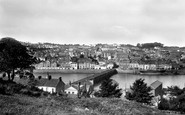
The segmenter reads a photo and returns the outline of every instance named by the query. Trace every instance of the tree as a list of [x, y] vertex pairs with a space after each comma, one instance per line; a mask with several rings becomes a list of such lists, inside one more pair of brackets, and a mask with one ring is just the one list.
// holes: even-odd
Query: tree
[[156, 47], [163, 47], [164, 45], [160, 43], [155, 42], [153, 43], [149, 43], [139, 44], [136, 46], [140, 46], [142, 48], [152, 49]]
[[113, 68], [118, 68], [120, 66], [118, 65], [114, 62], [113, 64]]
[[100, 90], [97, 92], [95, 92], [95, 96], [100, 97], [113, 97], [120, 98], [122, 94], [121, 90], [123, 90], [118, 88], [118, 83], [114, 83], [112, 79], [108, 78], [106, 79], [102, 82], [100, 86]]
[[170, 86], [172, 87], [168, 87], [167, 90], [170, 94], [172, 96], [178, 96], [184, 93], [184, 89], [182, 89], [177, 86]]
[[74, 62], [78, 63], [76, 62], [78, 62], [78, 58], [76, 56], [72, 56], [74, 57], [71, 57], [71, 61]]
[[[6, 72], [8, 76], [8, 79], [13, 81], [15, 74], [15, 72], [14, 71], [19, 68], [20, 69], [30, 68], [32, 65], [32, 64], [36, 63], [36, 58], [35, 58], [32, 56], [30, 51], [23, 45], [18, 41], [13, 38], [5, 37], [7, 38], [2, 38], [0, 41], [0, 70]], [[12, 75], [9, 74], [13, 73], [12, 74]]]
[[86, 98], [90, 98], [90, 96], [93, 92], [94, 88], [93, 90], [93, 85], [90, 85], [89, 89], [88, 87], [87, 89], [86, 83], [81, 89], [80, 84], [79, 82], [78, 90], [78, 94], [77, 95], [79, 99], [83, 97]]
[[130, 88], [132, 91], [132, 92], [127, 94], [126, 97], [127, 99], [131, 100], [135, 100], [136, 102], [145, 103], [149, 104], [151, 102], [152, 98], [153, 98], [152, 93], [150, 93], [152, 89], [150, 88], [152, 87], [148, 87], [146, 83], [145, 84], [144, 79], [140, 78], [141, 79], [137, 79]]

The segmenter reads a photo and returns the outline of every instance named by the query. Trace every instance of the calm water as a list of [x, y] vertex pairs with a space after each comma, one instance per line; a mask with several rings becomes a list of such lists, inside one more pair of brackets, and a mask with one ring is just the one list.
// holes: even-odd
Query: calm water
[[[145, 82], [149, 85], [153, 82], [157, 80], [161, 81], [162, 83], [163, 81], [163, 87], [166, 88], [168, 86], [176, 85], [180, 87], [181, 88], [183, 88], [185, 85], [185, 75], [164, 75], [166, 76], [155, 75], [157, 76], [153, 75], [152, 76], [146, 75], [139, 75], [123, 74], [117, 74], [113, 76], [112, 75], [112, 79], [113, 79], [119, 83], [119, 87], [123, 89], [128, 88], [129, 88], [131, 84], [132, 85], [135, 80], [141, 78], [145, 79]], [[92, 74], [64, 74], [58, 73], [54, 73], [52, 74], [51, 74], [53, 79], [54, 78], [57, 79], [58, 77], [62, 77], [62, 78], [65, 83], [69, 83], [69, 81], [73, 81], [72, 82], [86, 77]], [[47, 76], [46, 72], [45, 74], [35, 74], [36, 77], [40, 75], [43, 77], [46, 77]]]

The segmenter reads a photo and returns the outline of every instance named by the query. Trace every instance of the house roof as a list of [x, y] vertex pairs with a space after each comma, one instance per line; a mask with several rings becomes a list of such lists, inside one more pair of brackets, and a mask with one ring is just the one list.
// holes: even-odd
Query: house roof
[[158, 87], [163, 83], [157, 80], [150, 85], [152, 89], [156, 89]]
[[[46, 78], [37, 79], [39, 78], [36, 79], [37, 83], [36, 81], [36, 86], [43, 86], [52, 87], [56, 87], [59, 82], [59, 79], [51, 79], [49, 80]], [[62, 80], [61, 82], [63, 82]]]
[[36, 79], [37, 83], [36, 81], [36, 86], [44, 86], [44, 85], [48, 79], [44, 78], [40, 78], [42, 79]]
[[56, 87], [59, 81], [58, 79], [49, 79], [51, 80], [47, 80], [45, 84], [44, 85], [44, 86], [51, 87]]
[[71, 87], [72, 87], [77, 90], [78, 90], [78, 86], [72, 85], [67, 84], [66, 86], [65, 84], [65, 90]]
[[80, 58], [78, 61], [78, 63], [86, 63], [84, 62], [88, 63], [91, 63], [92, 62], [91, 59], [87, 58]]

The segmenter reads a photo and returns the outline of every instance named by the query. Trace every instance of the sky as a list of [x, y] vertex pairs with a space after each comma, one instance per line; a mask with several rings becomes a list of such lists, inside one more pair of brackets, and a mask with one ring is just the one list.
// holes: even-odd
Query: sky
[[104, 43], [111, 44], [115, 43], [120, 44], [130, 44], [135, 45], [138, 43], [145, 43], [158, 42], [162, 43], [166, 46], [185, 46], [185, 0], [0, 0], [0, 38], [7, 37], [12, 37], [20, 41], [35, 43], [42, 42], [47, 42], [63, 44], [89, 44]]

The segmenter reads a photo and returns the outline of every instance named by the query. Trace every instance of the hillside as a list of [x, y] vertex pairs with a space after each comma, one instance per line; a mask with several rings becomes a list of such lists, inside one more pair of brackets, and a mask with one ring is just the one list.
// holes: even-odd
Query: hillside
[[17, 94], [13, 96], [4, 95], [0, 95], [0, 115], [108, 115], [106, 114], [115, 115], [166, 115], [160, 111], [156, 109], [145, 106], [138, 103], [126, 101], [127, 100], [115, 99], [108, 99], [104, 98], [104, 99], [99, 98], [95, 99], [96, 98], [86, 99], [76, 99], [60, 97], [41, 97], [39, 98], [26, 96], [24, 95], [19, 95]]

